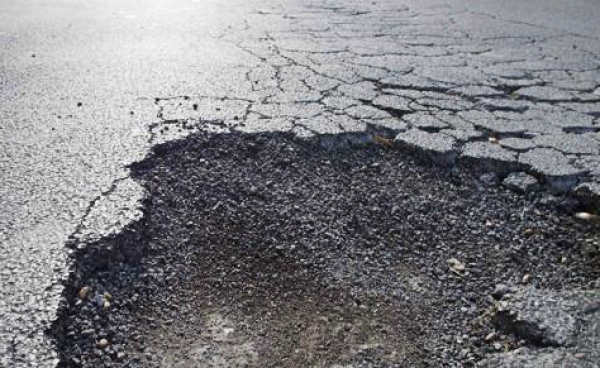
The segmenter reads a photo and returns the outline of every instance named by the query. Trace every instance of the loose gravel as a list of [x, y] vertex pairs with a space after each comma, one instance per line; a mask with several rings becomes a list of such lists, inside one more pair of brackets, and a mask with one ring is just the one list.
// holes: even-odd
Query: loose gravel
[[132, 167], [133, 176], [147, 191], [142, 218], [119, 233], [86, 245], [74, 242], [74, 267], [64, 294], [64, 306], [52, 332], [60, 353], [62, 367], [397, 367], [470, 366], [493, 353], [531, 345], [529, 341], [494, 330], [492, 315], [499, 289], [517, 289], [526, 284], [555, 291], [598, 287], [598, 262], [581, 250], [599, 234], [594, 224], [575, 219], [572, 214], [578, 205], [569, 199], [536, 192], [520, 196], [499, 184], [488, 183], [459, 168], [440, 170], [383, 144], [347, 145], [343, 134], [333, 138], [340, 144], [323, 147], [321, 138], [302, 140], [286, 134], [198, 134], [154, 147], [152, 154]]

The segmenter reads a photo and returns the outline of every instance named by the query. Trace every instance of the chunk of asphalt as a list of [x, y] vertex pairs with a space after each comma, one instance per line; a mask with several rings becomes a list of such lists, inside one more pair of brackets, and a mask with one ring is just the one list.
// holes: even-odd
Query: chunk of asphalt
[[574, 111], [562, 110], [552, 110], [546, 111], [540, 110], [542, 111], [534, 111], [530, 113], [530, 116], [535, 119], [539, 119], [555, 126], [565, 129], [594, 129], [593, 119], [594, 120], [593, 116], [592, 116]]
[[529, 166], [531, 170], [538, 174], [543, 176], [549, 187], [556, 192], [566, 192], [570, 190], [577, 184], [579, 177], [585, 174], [585, 170], [574, 167], [565, 155], [553, 149], [545, 148], [536, 148], [520, 155], [519, 160], [521, 164]]
[[438, 118], [430, 114], [426, 113], [419, 112], [417, 113], [409, 114], [404, 116], [403, 120], [414, 127], [418, 128], [422, 130], [438, 130], [448, 128], [448, 124], [444, 122]]
[[470, 166], [487, 171], [493, 171], [502, 173], [514, 171], [519, 167], [517, 153], [507, 150], [500, 146], [489, 142], [471, 142], [464, 145], [461, 154], [460, 159]]
[[538, 180], [534, 177], [526, 173], [522, 172], [516, 172], [508, 175], [504, 180], [502, 184], [509, 189], [519, 193], [527, 193], [539, 190], [540, 186]]
[[396, 136], [395, 141], [401, 148], [417, 152], [421, 154], [427, 159], [429, 159], [438, 164], [444, 166], [451, 166], [454, 164], [457, 154], [454, 148], [456, 141], [454, 138], [440, 133], [430, 133], [417, 129], [411, 129], [401, 133]]
[[534, 345], [537, 349], [526, 347], [502, 354], [498, 354], [481, 363], [481, 367], [517, 367], [521, 368], [546, 367], [597, 367], [597, 363], [600, 359], [600, 308], [595, 307], [600, 304], [600, 293], [596, 291], [555, 291], [539, 289], [529, 286], [498, 302], [498, 309], [494, 317], [495, 326], [507, 334], [514, 334]]
[[548, 134], [540, 135], [534, 138], [533, 139], [533, 143], [538, 147], [546, 147], [555, 149], [565, 153], [580, 154], [598, 154], [600, 151], [600, 142], [585, 134], [569, 134], [564, 133], [560, 134]]
[[494, 316], [495, 326], [506, 333], [512, 333], [524, 339], [537, 346], [547, 347], [554, 346], [574, 346], [577, 342], [579, 327], [579, 320], [584, 306], [590, 303], [591, 299], [583, 294], [575, 292], [556, 292], [548, 290], [540, 290], [534, 287], [527, 287], [512, 295], [509, 299], [499, 302], [498, 309]]
[[571, 93], [566, 91], [551, 87], [543, 86], [531, 86], [520, 89], [514, 93], [518, 98], [528, 99], [536, 101], [550, 101], [554, 102], [567, 101], [575, 100], [575, 96]]
[[451, 136], [455, 138], [460, 142], [465, 142], [470, 140], [474, 140], [482, 137], [483, 133], [479, 131], [475, 130], [453, 129], [443, 129], [439, 132]]
[[525, 101], [519, 101], [507, 99], [485, 99], [481, 101], [481, 106], [489, 111], [509, 111], [522, 112], [526, 111], [530, 108], [530, 104]]
[[410, 111], [411, 109], [409, 105], [410, 101], [407, 99], [400, 96], [392, 95], [381, 95], [376, 98], [371, 102], [375, 105], [385, 109], [401, 111]]
[[524, 134], [527, 129], [521, 121], [517, 121], [500, 118], [493, 114], [487, 111], [472, 110], [458, 113], [458, 116], [478, 127], [481, 129], [499, 134]]
[[510, 137], [512, 138], [507, 138], [501, 139], [497, 142], [503, 147], [508, 148], [512, 150], [519, 151], [526, 151], [532, 149], [536, 147], [536, 145], [533, 140], [529, 139], [519, 138], [514, 138]]

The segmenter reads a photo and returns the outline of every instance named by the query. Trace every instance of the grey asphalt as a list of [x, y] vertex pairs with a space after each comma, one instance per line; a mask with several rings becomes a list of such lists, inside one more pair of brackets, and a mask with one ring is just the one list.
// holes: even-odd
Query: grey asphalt
[[57, 360], [43, 332], [54, 318], [60, 300], [61, 282], [68, 272], [66, 241], [71, 237], [93, 237], [113, 232], [138, 215], [137, 201], [144, 193], [128, 179], [127, 165], [144, 157], [152, 145], [200, 129], [223, 131], [291, 131], [300, 136], [386, 129], [398, 135], [395, 141], [417, 151], [442, 152], [444, 164], [479, 162], [492, 171], [525, 171], [537, 177], [549, 190], [600, 192], [600, 128], [600, 4], [596, 1], [434, 1], [240, 1], [185, 0], [165, 1], [20, 1], [0, 0], [0, 312], [0, 365], [7, 367], [53, 366]]

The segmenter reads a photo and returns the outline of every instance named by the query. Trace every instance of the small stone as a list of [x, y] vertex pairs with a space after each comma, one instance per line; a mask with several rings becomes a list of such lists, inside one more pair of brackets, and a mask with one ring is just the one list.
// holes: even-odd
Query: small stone
[[494, 144], [498, 143], [498, 139], [495, 137], [489, 137], [488, 140], [489, 142]]
[[494, 342], [494, 348], [497, 350], [501, 350], [502, 348], [502, 344], [500, 342], [496, 342], [495, 344]]
[[119, 360], [123, 360], [125, 357], [125, 353], [123, 352], [119, 352], [117, 355], [117, 359]]
[[92, 335], [96, 332], [95, 331], [94, 329], [86, 329], [81, 332], [81, 335], [86, 336]]
[[529, 283], [531, 280], [532, 276], [529, 274], [525, 274], [523, 277], [522, 282], [525, 284]]
[[568, 263], [567, 262], [567, 257], [563, 256], [561, 259], [561, 263], [564, 264]]
[[539, 184], [536, 178], [530, 175], [523, 172], [516, 172], [510, 174], [506, 177], [502, 183], [507, 188], [516, 192], [523, 193], [527, 193], [539, 190], [540, 188]]
[[600, 216], [586, 212], [579, 212], [575, 214], [575, 216], [576, 218], [588, 221], [593, 221], [599, 223], [600, 223]]
[[110, 301], [114, 298], [113, 297], [110, 293], [106, 292], [103, 295], [104, 299]]
[[524, 233], [524, 236], [528, 237], [534, 234], [534, 230], [530, 228], [526, 228], [528, 229], [525, 229], [523, 235]]
[[447, 260], [447, 262], [451, 271], [456, 273], [460, 273], [464, 271], [465, 270], [465, 266], [464, 263], [461, 262], [455, 258], [451, 258]]
[[107, 300], [105, 300], [103, 306], [104, 310], [109, 310], [111, 305], [109, 301]]
[[485, 336], [484, 340], [485, 342], [489, 342], [493, 341], [496, 337], [496, 334], [493, 332]]
[[575, 358], [580, 359], [584, 359], [586, 356], [586, 354], [584, 353], [577, 353], [573, 356], [575, 356]]
[[86, 286], [81, 288], [78, 294], [79, 299], [84, 300], [86, 299], [90, 292], [90, 288]]
[[103, 349], [107, 347], [108, 345], [109, 344], [107, 339], [101, 339], [98, 343], [98, 347], [101, 349]]
[[77, 102], [77, 107], [81, 107], [82, 106], [82, 102]]

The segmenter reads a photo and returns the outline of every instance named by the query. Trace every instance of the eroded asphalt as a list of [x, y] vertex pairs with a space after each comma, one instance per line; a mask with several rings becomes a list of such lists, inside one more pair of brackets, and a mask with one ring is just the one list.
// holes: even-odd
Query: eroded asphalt
[[134, 165], [131, 176], [149, 191], [143, 203], [144, 217], [116, 235], [85, 244], [74, 256], [75, 266], [64, 295], [66, 304], [53, 328], [63, 367], [337, 367], [526, 366], [560, 367], [567, 363], [580, 367], [594, 367], [599, 357], [598, 332], [600, 312], [596, 264], [582, 250], [590, 239], [598, 240], [595, 226], [561, 213], [570, 201], [539, 196], [530, 199], [499, 186], [488, 185], [464, 170], [440, 171], [419, 163], [390, 147], [362, 143], [351, 135], [338, 135], [335, 140], [299, 139], [290, 134], [199, 134], [156, 147], [147, 159]]
[[2, 125], [2, 165], [0, 235], [1, 246], [0, 361], [3, 366], [52, 366], [59, 361], [43, 331], [54, 321], [69, 268], [67, 239], [98, 239], [141, 217], [142, 188], [129, 178], [128, 164], [142, 159], [154, 144], [199, 130], [252, 132], [281, 131], [303, 138], [332, 134], [376, 132], [395, 140], [398, 146], [450, 167], [455, 163], [504, 176], [512, 172], [529, 172], [543, 188], [591, 197], [598, 191], [598, 131], [600, 96], [598, 6], [590, 2], [463, 2], [459, 1], [287, 2], [275, 5], [258, 1], [203, 2], [182, 0], [139, 5], [133, 2], [1, 2], [0, 18]]

